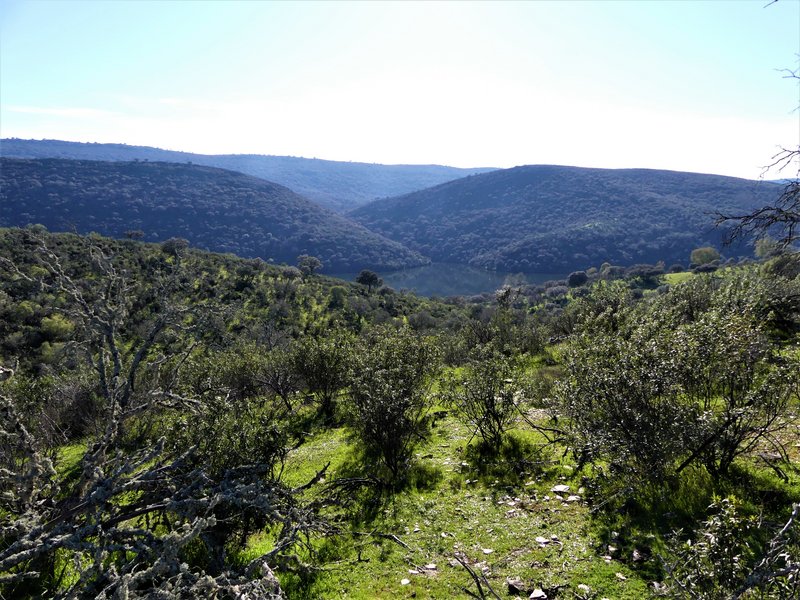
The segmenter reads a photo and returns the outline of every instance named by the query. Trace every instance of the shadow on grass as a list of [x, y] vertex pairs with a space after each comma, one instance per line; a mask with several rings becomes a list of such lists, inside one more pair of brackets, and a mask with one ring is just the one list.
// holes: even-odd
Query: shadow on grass
[[770, 471], [737, 464], [726, 479], [715, 478], [699, 465], [687, 469], [679, 475], [652, 482], [635, 482], [633, 477], [625, 481], [593, 481], [596, 503], [592, 512], [593, 524], [599, 541], [598, 552], [603, 555], [609, 554], [609, 547], [614, 548], [613, 558], [625, 563], [649, 579], [661, 580], [665, 574], [659, 556], [666, 556], [670, 540], [688, 538], [709, 519], [714, 510], [710, 507], [725, 497], [737, 498], [743, 516], [761, 516], [766, 520], [781, 520], [788, 506], [800, 499], [800, 486], [784, 481]]
[[481, 441], [468, 445], [464, 452], [464, 458], [474, 469], [482, 483], [514, 488], [522, 487], [529, 478], [542, 472], [543, 468], [551, 462], [541, 445], [526, 439], [515, 433], [511, 433], [505, 436], [499, 448], [494, 448]]
[[414, 459], [400, 478], [395, 477], [373, 456], [366, 452], [363, 448], [356, 445], [351, 450], [346, 458], [326, 484], [326, 491], [329, 504], [341, 509], [339, 517], [349, 522], [351, 526], [365, 526], [376, 520], [395, 496], [409, 490], [427, 491], [436, 488], [445, 477], [442, 469], [430, 463]]

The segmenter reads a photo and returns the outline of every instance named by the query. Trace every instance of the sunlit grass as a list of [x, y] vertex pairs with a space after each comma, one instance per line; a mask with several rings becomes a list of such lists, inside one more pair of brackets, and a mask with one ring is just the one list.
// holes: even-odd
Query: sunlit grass
[[663, 277], [666, 283], [670, 285], [676, 285], [682, 283], [691, 279], [694, 275], [691, 271], [685, 271], [687, 272], [670, 273], [664, 274]]

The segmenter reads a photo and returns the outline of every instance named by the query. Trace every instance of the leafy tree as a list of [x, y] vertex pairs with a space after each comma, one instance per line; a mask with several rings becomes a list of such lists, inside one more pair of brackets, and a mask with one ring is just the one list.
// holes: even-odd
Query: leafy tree
[[260, 382], [274, 394], [282, 400], [287, 410], [292, 411], [291, 397], [302, 389], [302, 378], [296, 367], [296, 360], [291, 350], [286, 350], [277, 348], [269, 352], [257, 376]]
[[766, 259], [780, 254], [782, 249], [778, 242], [768, 235], [767, 235], [756, 240], [754, 249], [754, 253], [757, 258]]
[[[780, 598], [798, 597], [800, 565], [797, 560], [800, 549], [800, 532], [796, 521], [800, 513], [800, 504], [794, 504], [787, 523], [780, 525], [766, 523], [760, 518], [746, 514], [735, 498], [725, 498], [710, 505], [711, 516], [685, 541], [676, 536], [672, 543], [674, 559], [667, 563], [666, 594], [673, 598], [701, 599]], [[764, 540], [764, 532], [769, 532], [770, 539]]]
[[369, 270], [362, 270], [358, 275], [355, 280], [359, 284], [367, 286], [368, 290], [368, 293], [371, 293], [373, 287], [379, 287], [383, 282], [381, 278], [374, 272]]
[[185, 238], [173, 237], [161, 243], [161, 248], [164, 253], [178, 258], [189, 245], [189, 242]]
[[304, 278], [314, 274], [317, 271], [321, 269], [323, 265], [319, 258], [303, 254], [297, 257], [297, 266]]
[[569, 287], [578, 287], [584, 284], [588, 281], [588, 276], [585, 271], [576, 271], [569, 274], [567, 281]]
[[349, 385], [349, 376], [353, 359], [353, 347], [354, 341], [352, 335], [342, 330], [337, 329], [322, 337], [306, 337], [298, 345], [293, 355], [296, 372], [300, 375], [309, 392], [316, 396], [322, 415], [329, 421], [333, 420], [335, 412], [335, 398]]
[[391, 482], [400, 483], [410, 467], [414, 445], [425, 436], [426, 428], [425, 417], [430, 406], [429, 388], [439, 367], [439, 354], [432, 342], [406, 329], [395, 331], [385, 327], [375, 329], [360, 346], [354, 360], [350, 390], [350, 422], [367, 455], [376, 459], [388, 470]]
[[704, 265], [720, 259], [720, 254], [715, 248], [706, 246], [694, 249], [691, 253], [690, 258], [692, 264], [696, 266]]

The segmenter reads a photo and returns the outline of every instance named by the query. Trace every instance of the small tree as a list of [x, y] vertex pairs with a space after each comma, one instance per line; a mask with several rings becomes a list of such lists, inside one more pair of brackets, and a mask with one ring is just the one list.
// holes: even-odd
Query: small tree
[[720, 253], [713, 247], [708, 246], [694, 249], [691, 253], [690, 258], [692, 264], [696, 266], [706, 265], [720, 259]]
[[570, 274], [567, 280], [569, 287], [578, 287], [584, 284], [588, 281], [588, 274], [584, 271], [577, 271]]
[[497, 352], [490, 345], [477, 348], [473, 355], [473, 359], [465, 366], [462, 374], [448, 379], [444, 384], [444, 396], [447, 401], [457, 412], [481, 437], [488, 450], [496, 453], [500, 448], [504, 434], [512, 423], [516, 410], [515, 398], [517, 390], [515, 382], [516, 370], [512, 359], [508, 358]]
[[367, 286], [368, 290], [368, 293], [371, 293], [373, 287], [379, 287], [383, 282], [381, 278], [374, 272], [369, 270], [362, 270], [358, 275], [355, 280], [359, 284]]
[[161, 243], [161, 251], [168, 255], [179, 258], [187, 247], [190, 245], [187, 239], [177, 237], [173, 237]]
[[332, 421], [335, 413], [335, 399], [348, 384], [351, 365], [353, 358], [353, 336], [343, 330], [336, 330], [327, 336], [317, 338], [307, 337], [298, 345], [293, 354], [295, 370], [302, 378], [309, 392], [315, 395], [320, 406], [320, 411], [326, 420]]
[[350, 391], [351, 405], [351, 424], [368, 456], [378, 459], [389, 472], [391, 482], [398, 483], [403, 480], [411, 463], [414, 445], [425, 436], [426, 428], [425, 417], [431, 403], [428, 393], [433, 377], [439, 367], [439, 353], [432, 343], [407, 329], [396, 332], [386, 328], [380, 328], [372, 333], [359, 349], [354, 366]]
[[304, 278], [312, 275], [323, 267], [322, 261], [317, 257], [304, 254], [297, 257], [297, 266]]
[[281, 399], [288, 410], [292, 411], [291, 397], [302, 388], [301, 383], [301, 377], [297, 370], [295, 361], [291, 352], [281, 349], [273, 349], [267, 356], [257, 375], [260, 382], [264, 385], [274, 394]]

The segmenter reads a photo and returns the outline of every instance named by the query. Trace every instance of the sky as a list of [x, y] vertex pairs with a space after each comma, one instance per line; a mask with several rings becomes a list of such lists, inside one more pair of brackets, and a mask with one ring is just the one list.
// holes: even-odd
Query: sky
[[252, 153], [391, 164], [443, 164], [462, 167], [508, 167], [525, 164], [556, 164], [613, 168], [643, 167], [681, 170], [757, 178], [780, 148], [800, 145], [800, 80], [787, 79], [781, 69], [797, 70], [800, 53], [800, 0], [782, 0], [765, 7], [769, 0], [529, 2], [190, 2], [101, 0], [87, 1], [5, 0], [0, 3], [0, 137], [122, 143], [209, 154]]

